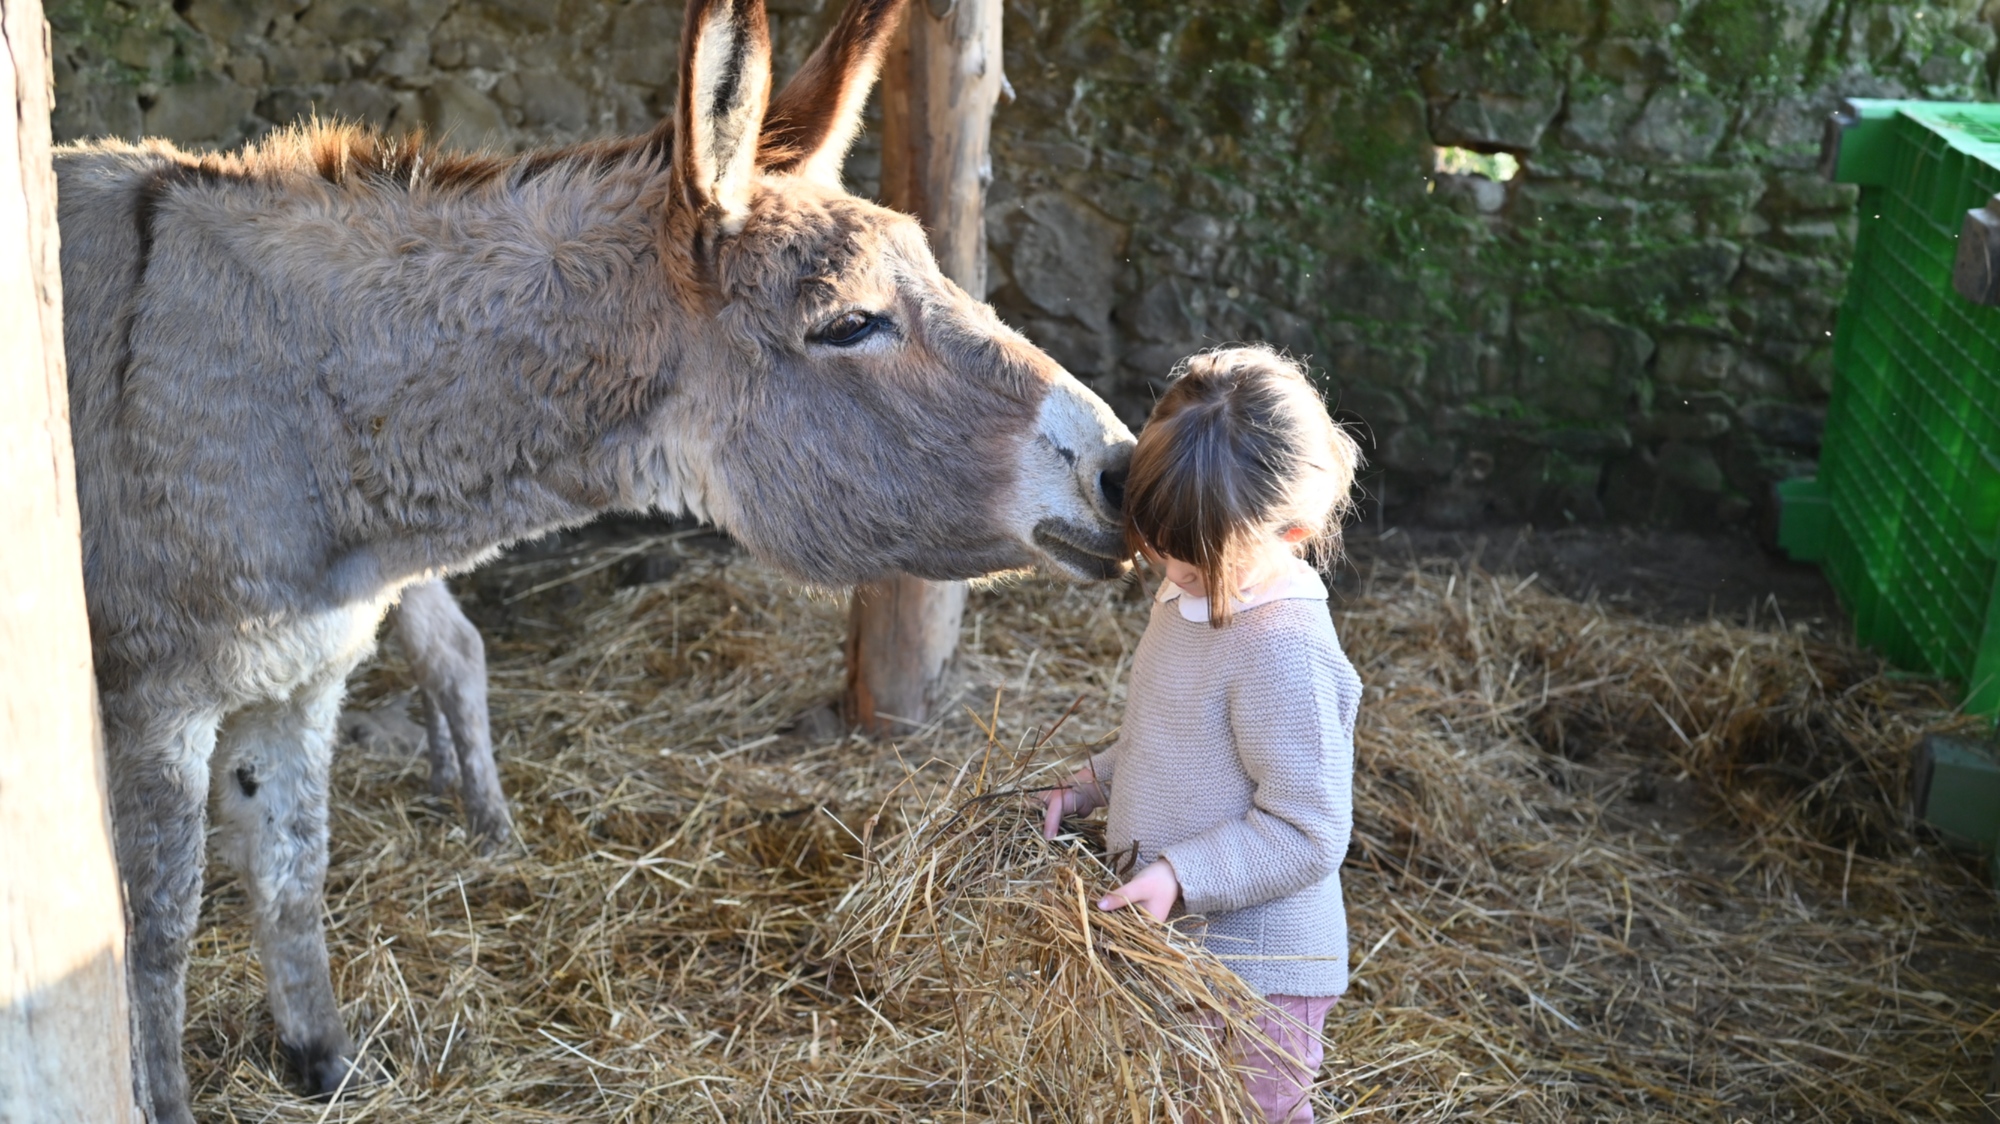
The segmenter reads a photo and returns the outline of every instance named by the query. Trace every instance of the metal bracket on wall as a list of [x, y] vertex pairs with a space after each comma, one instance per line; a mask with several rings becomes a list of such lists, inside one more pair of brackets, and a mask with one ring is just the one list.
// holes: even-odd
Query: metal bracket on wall
[[1895, 147], [1892, 124], [1900, 111], [1924, 109], [1928, 103], [1899, 100], [1851, 98], [1842, 100], [1826, 122], [1822, 138], [1820, 171], [1830, 181], [1880, 187], [1887, 183], [1894, 161]]
[[1952, 275], [1954, 289], [1966, 300], [1979, 305], [2000, 306], [2000, 196], [1995, 196], [1982, 207], [1966, 211], [1958, 240]]
[[1860, 114], [1850, 102], [1844, 101], [1827, 118], [1822, 135], [1820, 169], [1822, 176], [1829, 181], [1839, 181], [1840, 157], [1844, 135], [1860, 120]]

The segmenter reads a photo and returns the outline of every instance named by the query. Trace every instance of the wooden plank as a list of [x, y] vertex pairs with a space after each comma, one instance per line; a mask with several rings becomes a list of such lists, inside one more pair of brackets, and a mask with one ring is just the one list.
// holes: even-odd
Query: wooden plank
[[0, 1124], [137, 1121], [130, 1066], [123, 911], [110, 840], [102, 746], [85, 608], [61, 327], [61, 288], [49, 117], [52, 97], [47, 32], [39, 0], [0, 0], [0, 81], [12, 95], [12, 110], [0, 120], [0, 481], [0, 518], [7, 530], [0, 537]]
[[[883, 202], [920, 218], [943, 273], [977, 298], [985, 293], [984, 192], [992, 176], [988, 146], [992, 113], [1002, 88], [1001, 0], [914, 0], [885, 65], [883, 80]], [[873, 733], [891, 734], [926, 722], [956, 647], [966, 595], [965, 583], [938, 583], [905, 576], [858, 588], [853, 595], [848, 650], [848, 687], [842, 710], [849, 721]]]

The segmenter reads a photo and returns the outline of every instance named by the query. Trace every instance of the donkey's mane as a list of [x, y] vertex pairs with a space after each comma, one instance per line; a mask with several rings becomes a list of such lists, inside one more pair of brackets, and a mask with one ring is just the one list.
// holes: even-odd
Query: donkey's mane
[[674, 125], [670, 118], [641, 135], [590, 141], [512, 154], [447, 149], [419, 131], [393, 135], [353, 123], [315, 119], [273, 132], [236, 153], [205, 155], [183, 171], [202, 179], [271, 182], [309, 175], [337, 186], [409, 191], [462, 192], [498, 184], [521, 186], [555, 170], [606, 172], [619, 167], [640, 167], [666, 171], [672, 159]]

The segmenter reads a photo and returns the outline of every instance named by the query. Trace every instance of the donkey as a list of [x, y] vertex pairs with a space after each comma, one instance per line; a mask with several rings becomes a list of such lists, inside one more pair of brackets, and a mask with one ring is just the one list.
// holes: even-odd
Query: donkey
[[318, 1094], [359, 1076], [332, 988], [320, 911], [327, 854], [328, 753], [344, 683], [401, 589], [485, 559], [506, 543], [610, 511], [679, 510], [708, 519], [797, 580], [831, 588], [900, 572], [946, 580], [1038, 566], [1075, 580], [1107, 579], [1125, 570], [1116, 500], [1132, 437], [1101, 400], [940, 273], [915, 221], [844, 193], [838, 175], [901, 0], [854, 0], [791, 84], [773, 99], [763, 0], [689, 0], [674, 118], [644, 137], [509, 158], [455, 155], [342, 127], [308, 126], [221, 156], [186, 155], [161, 142], [83, 144], [58, 155], [63, 262], [87, 596], [106, 731], [117, 854], [127, 893], [138, 1091], [155, 1124], [191, 1122], [181, 1049], [187, 943], [197, 919], [210, 802], [225, 859], [244, 874], [278, 1038]]

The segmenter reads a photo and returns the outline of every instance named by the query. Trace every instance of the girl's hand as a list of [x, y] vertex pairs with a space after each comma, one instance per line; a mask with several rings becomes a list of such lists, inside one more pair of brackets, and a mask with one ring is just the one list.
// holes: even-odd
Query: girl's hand
[[1127, 906], [1135, 906], [1144, 910], [1156, 920], [1164, 922], [1180, 897], [1180, 884], [1171, 863], [1163, 856], [1147, 866], [1129, 881], [1098, 902], [1100, 909], [1108, 911]]
[[1059, 833], [1061, 820], [1065, 817], [1086, 815], [1105, 803], [1103, 792], [1092, 770], [1087, 767], [1075, 773], [1063, 786], [1050, 792], [1046, 797], [1044, 824], [1044, 838], [1054, 840]]

